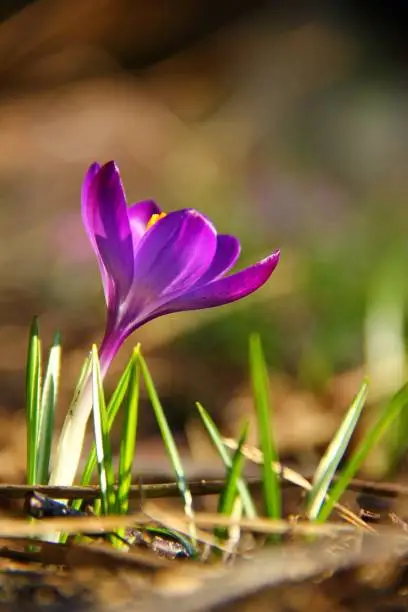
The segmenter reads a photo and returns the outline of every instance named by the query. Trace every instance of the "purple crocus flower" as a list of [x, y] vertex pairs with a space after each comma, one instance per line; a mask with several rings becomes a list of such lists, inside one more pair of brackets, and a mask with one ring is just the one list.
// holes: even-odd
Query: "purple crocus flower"
[[[82, 190], [82, 212], [85, 228], [98, 259], [107, 306], [107, 321], [105, 333], [99, 352], [102, 374], [106, 373], [110, 363], [123, 342], [138, 327], [159, 316], [180, 311], [208, 308], [233, 302], [254, 292], [266, 282], [279, 262], [278, 250], [254, 265], [232, 275], [226, 275], [238, 259], [240, 248], [239, 242], [234, 236], [218, 234], [210, 221], [194, 209], [186, 209], [163, 214], [153, 201], [145, 201], [127, 206], [118, 168], [112, 161], [104, 165], [94, 164], [87, 171]], [[80, 458], [87, 423], [92, 407], [92, 388], [89, 380], [83, 386], [80, 396], [76, 398], [67, 415], [60, 438], [54, 466], [50, 478], [50, 484], [69, 485], [73, 483]]]
[[174, 312], [208, 308], [230, 303], [253, 293], [267, 281], [278, 263], [279, 251], [240, 272], [226, 276], [239, 257], [240, 243], [233, 235], [217, 234], [215, 227], [206, 217], [193, 209], [185, 209], [164, 214], [153, 201], [148, 200], [127, 206], [126, 199], [118, 168], [113, 161], [101, 166], [96, 163], [90, 166], [84, 180], [82, 192], [82, 214], [85, 227], [99, 263], [108, 311], [105, 335], [100, 350], [101, 367], [104, 373], [122, 343], [137, 328], [156, 317]]

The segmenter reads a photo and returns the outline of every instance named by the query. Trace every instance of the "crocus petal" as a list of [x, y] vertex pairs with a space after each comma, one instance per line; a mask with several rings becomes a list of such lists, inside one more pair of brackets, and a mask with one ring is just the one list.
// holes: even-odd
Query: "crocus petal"
[[156, 222], [146, 233], [140, 241], [135, 257], [134, 280], [133, 279], [134, 298], [126, 306], [127, 310], [138, 314], [156, 309], [163, 301], [166, 294], [177, 295], [188, 290], [206, 271], [212, 262], [216, 249], [216, 231], [212, 224], [202, 215], [191, 209], [187, 209], [170, 213], [165, 217]]
[[210, 266], [202, 277], [198, 281], [198, 285], [206, 284], [226, 274], [235, 264], [240, 254], [240, 245], [239, 241], [235, 236], [229, 235], [223, 235], [221, 234], [217, 236], [217, 243], [216, 252]]
[[93, 163], [89, 168], [85, 176], [82, 187], [81, 196], [81, 207], [83, 223], [87, 234], [97, 258], [101, 274], [106, 303], [109, 304], [112, 298], [113, 286], [112, 280], [110, 279], [102, 259], [98, 250], [93, 229], [93, 225], [92, 218], [90, 218], [91, 209], [88, 205], [88, 194], [89, 186], [100, 169], [100, 165], [97, 163]]
[[87, 200], [87, 196], [89, 187], [94, 178], [100, 169], [100, 165], [95, 161], [88, 169], [84, 178], [83, 182], [81, 195], [82, 197], [82, 211], [85, 228], [87, 232], [91, 239], [93, 238], [89, 233], [89, 228], [88, 209], [85, 204]]
[[262, 286], [269, 278], [278, 264], [280, 254], [277, 250], [268, 257], [249, 267], [235, 274], [216, 280], [205, 285], [201, 285], [188, 291], [167, 303], [161, 307], [156, 311], [155, 316], [166, 314], [173, 312], [208, 308], [218, 306], [236, 301], [252, 293]]
[[118, 299], [125, 297], [131, 285], [133, 276], [133, 246], [125, 196], [120, 177], [119, 171], [114, 162], [109, 162], [100, 168], [86, 187], [84, 207], [85, 207], [89, 230], [93, 234], [98, 256], [102, 261], [108, 275], [113, 281]]
[[132, 235], [134, 252], [135, 252], [139, 242], [146, 230], [146, 227], [153, 214], [160, 214], [161, 210], [153, 200], [146, 200], [131, 205], [128, 209], [128, 216]]

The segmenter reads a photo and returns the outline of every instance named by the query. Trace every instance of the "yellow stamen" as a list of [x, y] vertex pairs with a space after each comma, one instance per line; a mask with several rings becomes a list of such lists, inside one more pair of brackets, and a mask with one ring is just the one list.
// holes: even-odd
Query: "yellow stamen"
[[150, 229], [155, 223], [166, 216], [166, 213], [163, 212], [158, 214], [153, 214], [149, 220], [146, 226], [146, 231]]

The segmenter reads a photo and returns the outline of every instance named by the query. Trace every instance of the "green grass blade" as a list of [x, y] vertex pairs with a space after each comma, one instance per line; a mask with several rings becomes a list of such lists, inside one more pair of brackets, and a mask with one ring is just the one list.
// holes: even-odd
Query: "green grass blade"
[[47, 484], [49, 476], [50, 461], [54, 426], [54, 420], [58, 394], [61, 363], [61, 342], [59, 333], [57, 332], [54, 337], [53, 345], [50, 350], [48, 362], [45, 373], [43, 387], [41, 396], [40, 415], [38, 442], [37, 477], [36, 479], [38, 484]]
[[115, 512], [116, 504], [116, 497], [114, 487], [114, 474], [111, 450], [109, 439], [109, 430], [102, 381], [98, 354], [96, 344], [92, 348], [92, 383], [93, 413], [94, 431], [98, 469], [101, 490], [102, 512], [106, 515]]
[[277, 519], [281, 517], [282, 506], [280, 485], [279, 478], [273, 469], [272, 464], [278, 461], [278, 455], [272, 432], [273, 423], [269, 395], [269, 381], [268, 372], [262, 349], [260, 338], [257, 334], [250, 337], [250, 367], [255, 406], [257, 416], [259, 443], [264, 459], [262, 467], [263, 485], [263, 493], [266, 515], [270, 518]]
[[[216, 425], [208, 413], [198, 401], [196, 405], [202, 420], [207, 431], [227, 470], [230, 470], [232, 461], [229, 453], [223, 443], [221, 435]], [[241, 498], [245, 514], [250, 518], [256, 518], [257, 514], [255, 506], [248, 488], [243, 478], [239, 478], [237, 482], [238, 491]]]
[[329, 493], [329, 497], [324, 504], [317, 518], [318, 522], [324, 522], [330, 515], [333, 508], [334, 504], [338, 502], [364, 461], [370, 451], [385, 433], [389, 427], [402, 411], [408, 409], [408, 385], [405, 385], [386, 403], [374, 425], [370, 428], [340, 473], [336, 482]]
[[81, 394], [83, 386], [87, 382], [89, 375], [91, 371], [92, 363], [92, 352], [89, 352], [88, 356], [85, 359], [81, 369], [80, 374], [74, 393], [70, 408], [71, 409], [74, 407], [77, 401]]
[[[191, 492], [188, 486], [181, 460], [174, 438], [172, 434], [162, 407], [149, 370], [143, 357], [140, 353], [138, 357], [147, 392], [159, 427], [166, 450], [174, 471], [177, 484], [184, 502], [184, 510], [187, 517], [193, 521], [194, 517], [192, 498]], [[193, 525], [191, 530], [195, 531]]]
[[395, 476], [401, 462], [407, 454], [408, 448], [408, 410], [403, 410], [398, 415], [387, 432], [385, 443], [385, 447], [387, 452], [388, 466], [388, 476], [391, 477]]
[[[246, 441], [248, 433], [249, 424], [247, 421], [243, 427], [239, 439], [237, 448], [232, 457], [231, 462], [231, 467], [229, 468], [225, 484], [219, 498], [218, 509], [219, 514], [224, 514], [228, 516], [232, 515], [234, 509], [234, 505], [238, 491], [238, 483], [241, 477], [242, 470], [245, 462], [245, 457], [242, 452], [242, 448]], [[225, 539], [227, 536], [227, 530], [224, 528], [219, 528], [214, 531], [216, 537]]]
[[36, 484], [37, 466], [37, 447], [40, 411], [41, 379], [41, 342], [40, 342], [37, 318], [34, 318], [30, 329], [26, 369], [26, 419], [27, 441], [27, 457], [26, 461], [27, 475], [27, 483], [31, 485]]
[[118, 481], [117, 506], [118, 513], [122, 514], [126, 514], [128, 510], [129, 498], [129, 492], [132, 481], [132, 469], [135, 452], [138, 418], [139, 396], [140, 368], [139, 364], [136, 360], [132, 366], [129, 382], [128, 394], [120, 448]]
[[[121, 407], [128, 389], [131, 371], [135, 361], [136, 352], [138, 351], [138, 347], [136, 347], [127, 365], [120, 378], [119, 382], [114, 391], [107, 407], [108, 429], [110, 430], [118, 412]], [[88, 456], [81, 480], [81, 484], [85, 486], [91, 483], [92, 477], [97, 464], [96, 448], [94, 443], [91, 449]], [[81, 506], [82, 500], [78, 499], [72, 503], [72, 508], [79, 509]]]
[[312, 488], [308, 496], [307, 507], [307, 514], [310, 520], [315, 520], [318, 516], [330, 485], [340, 462], [346, 450], [352, 435], [359, 420], [361, 413], [366, 402], [368, 391], [368, 382], [364, 381], [353, 401], [336, 433], [330, 443], [317, 468], [313, 477]]

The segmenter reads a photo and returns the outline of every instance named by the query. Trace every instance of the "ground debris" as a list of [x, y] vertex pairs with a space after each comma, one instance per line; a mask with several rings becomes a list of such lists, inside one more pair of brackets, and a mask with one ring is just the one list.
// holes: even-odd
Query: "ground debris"
[[[365, 612], [408, 610], [408, 539], [403, 532], [387, 529], [377, 535], [359, 534], [355, 542], [344, 542], [344, 536], [340, 534], [337, 542], [330, 538], [291, 541], [278, 545], [266, 546], [246, 558], [238, 558], [234, 564], [225, 565], [221, 561], [205, 564], [192, 560], [182, 563], [162, 559], [149, 550], [140, 550], [136, 556], [115, 551], [106, 552], [107, 547], [98, 544], [64, 546], [72, 550], [65, 558], [66, 566], [48, 565], [19, 560], [5, 561], [0, 568], [0, 611], [67, 612], [71, 610], [82, 612], [105, 612], [160, 611], [195, 612], [213, 610], [270, 610], [274, 612], [307, 612], [312, 604], [314, 612], [325, 611], [344, 612], [350, 610]], [[146, 562], [143, 566], [139, 552], [146, 553]], [[44, 542], [44, 550], [52, 550], [53, 544]]]

